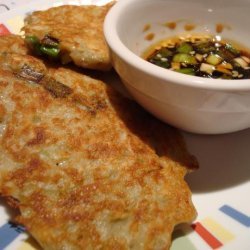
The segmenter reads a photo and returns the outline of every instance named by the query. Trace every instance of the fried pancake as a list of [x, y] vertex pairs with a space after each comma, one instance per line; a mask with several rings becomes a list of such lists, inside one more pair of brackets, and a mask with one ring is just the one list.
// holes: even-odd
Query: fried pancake
[[64, 64], [73, 61], [76, 65], [84, 68], [102, 70], [109, 70], [111, 66], [110, 58], [108, 48], [105, 41], [103, 31], [103, 22], [106, 14], [113, 4], [114, 3], [110, 3], [103, 6], [97, 6], [91, 5], [83, 6], [63, 5], [65, 6], [54, 7], [44, 11], [36, 11], [25, 18], [25, 25], [23, 29], [26, 36], [36, 36], [40, 41], [44, 41], [45, 38], [49, 37], [55, 40], [59, 43], [60, 52], [59, 56]]
[[47, 67], [39, 60], [30, 56], [4, 53], [0, 61], [0, 195], [6, 197], [9, 204], [21, 210], [17, 222], [22, 223], [44, 249], [168, 249], [171, 243], [171, 236], [174, 226], [183, 222], [190, 222], [196, 215], [191, 199], [191, 193], [183, 178], [187, 171], [197, 166], [195, 159], [188, 153], [182, 138], [176, 130], [156, 120], [132, 101], [124, 97], [107, 85], [102, 82], [63, 68], [56, 69]]
[[19, 36], [14, 35], [10, 34], [10, 35], [1, 36], [0, 39], [0, 53], [7, 53], [5, 52], [16, 53], [22, 55], [24, 55], [28, 53], [28, 49], [26, 45], [25, 44], [24, 40]]

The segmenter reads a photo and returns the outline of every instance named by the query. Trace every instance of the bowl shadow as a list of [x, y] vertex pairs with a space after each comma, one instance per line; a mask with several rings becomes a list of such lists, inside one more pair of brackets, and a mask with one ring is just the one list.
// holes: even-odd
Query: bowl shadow
[[186, 179], [193, 193], [200, 193], [217, 191], [233, 187], [250, 181], [250, 128], [242, 131], [228, 134], [216, 135], [198, 135], [182, 132], [185, 138], [190, 152], [196, 156], [200, 166], [199, 170], [187, 176]]

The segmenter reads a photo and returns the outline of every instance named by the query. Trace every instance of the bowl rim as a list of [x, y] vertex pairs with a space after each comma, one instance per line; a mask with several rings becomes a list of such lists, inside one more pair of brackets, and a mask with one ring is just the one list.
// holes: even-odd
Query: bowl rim
[[104, 22], [104, 33], [105, 39], [110, 49], [124, 61], [130, 65], [138, 70], [146, 72], [146, 74], [156, 77], [163, 81], [167, 81], [181, 85], [189, 87], [194, 87], [202, 89], [206, 89], [226, 91], [237, 91], [250, 90], [250, 79], [229, 80], [227, 79], [216, 79], [200, 77], [196, 76], [192, 76], [180, 73], [165, 69], [150, 63], [134, 53], [128, 48], [124, 44], [119, 37], [117, 28], [117, 24], [126, 8], [138, 0], [118, 0], [114, 5], [109, 11], [106, 16]]

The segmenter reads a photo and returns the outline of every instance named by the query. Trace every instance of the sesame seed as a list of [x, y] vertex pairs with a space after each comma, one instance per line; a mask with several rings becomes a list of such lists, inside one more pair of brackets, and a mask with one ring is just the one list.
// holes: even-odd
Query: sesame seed
[[245, 56], [241, 56], [242, 59], [248, 63], [250, 63], [250, 58]]
[[169, 60], [166, 58], [163, 58], [159, 59], [163, 62], [165, 62]]
[[238, 71], [234, 71], [233, 69], [232, 74], [233, 77], [238, 77], [239, 76], [239, 72]]

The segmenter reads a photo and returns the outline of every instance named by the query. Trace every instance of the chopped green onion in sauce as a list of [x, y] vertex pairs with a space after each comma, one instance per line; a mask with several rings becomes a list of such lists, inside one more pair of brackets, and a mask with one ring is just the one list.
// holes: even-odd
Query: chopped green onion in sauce
[[173, 71], [195, 76], [211, 78], [230, 79], [250, 79], [250, 56], [249, 52], [237, 48], [229, 42], [218, 40], [213, 37], [190, 37], [184, 38], [181, 37], [167, 40], [151, 48], [145, 57], [146, 60], [156, 65]]

